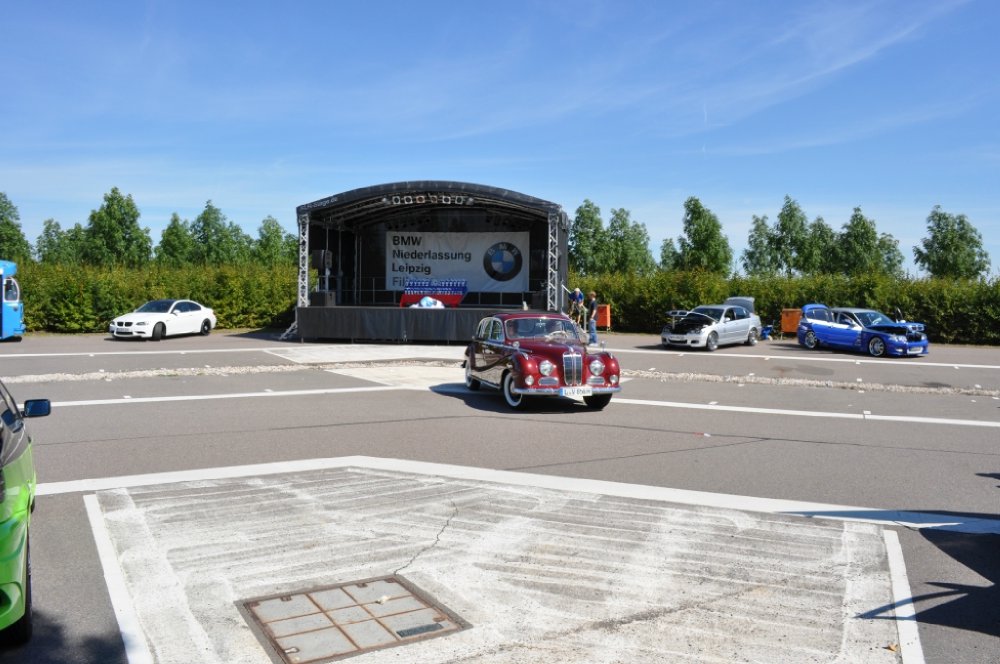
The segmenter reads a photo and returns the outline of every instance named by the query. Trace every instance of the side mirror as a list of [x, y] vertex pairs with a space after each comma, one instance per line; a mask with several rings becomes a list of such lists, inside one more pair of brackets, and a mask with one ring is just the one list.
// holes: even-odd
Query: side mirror
[[27, 418], [48, 416], [51, 411], [51, 404], [49, 399], [35, 399], [33, 400], [27, 400], [23, 406], [23, 416]]

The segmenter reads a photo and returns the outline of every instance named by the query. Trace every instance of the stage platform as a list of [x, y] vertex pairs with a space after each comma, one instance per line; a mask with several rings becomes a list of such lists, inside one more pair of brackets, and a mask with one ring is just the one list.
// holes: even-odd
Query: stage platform
[[471, 339], [480, 320], [499, 311], [517, 311], [521, 309], [501, 307], [416, 308], [393, 306], [310, 306], [297, 308], [297, 331], [300, 338], [305, 341], [338, 340], [363, 341], [386, 341], [402, 343], [418, 341], [466, 343]]

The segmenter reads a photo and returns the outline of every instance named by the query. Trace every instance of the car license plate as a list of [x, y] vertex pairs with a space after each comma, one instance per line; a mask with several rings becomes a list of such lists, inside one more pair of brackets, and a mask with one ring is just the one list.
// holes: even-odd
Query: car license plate
[[669, 337], [669, 341], [676, 342], [681, 342], [685, 341], [685, 337], [676, 335], [672, 335]]
[[580, 387], [565, 387], [560, 389], [560, 395], [566, 397], [579, 397], [592, 396], [592, 388], [588, 386], [582, 386]]
[[922, 349], [918, 347], [914, 348], [909, 348], [908, 350], [908, 354], [913, 355], [918, 355], [922, 354]]

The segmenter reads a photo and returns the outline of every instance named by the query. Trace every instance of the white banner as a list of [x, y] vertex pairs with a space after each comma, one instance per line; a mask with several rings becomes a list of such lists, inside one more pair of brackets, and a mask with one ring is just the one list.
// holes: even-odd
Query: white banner
[[492, 292], [522, 292], [528, 290], [528, 262], [529, 232], [503, 233], [436, 233], [388, 231], [386, 237], [386, 281], [390, 290], [403, 290], [408, 278], [421, 279], [463, 279], [467, 281], [469, 291]]

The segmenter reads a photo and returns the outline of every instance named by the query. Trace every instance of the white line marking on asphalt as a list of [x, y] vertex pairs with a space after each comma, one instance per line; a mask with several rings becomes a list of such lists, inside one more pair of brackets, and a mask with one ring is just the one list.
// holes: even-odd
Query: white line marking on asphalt
[[903, 664], [924, 664], [924, 657], [920, 640], [915, 609], [912, 598], [912, 590], [909, 583], [904, 559], [897, 533], [891, 530], [883, 530], [883, 538], [885, 542], [895, 611], [896, 625], [900, 640], [901, 657]]
[[201, 481], [304, 472], [320, 469], [359, 467], [398, 472], [415, 473], [539, 488], [546, 488], [620, 497], [671, 502], [688, 505], [718, 507], [737, 510], [861, 522], [921, 529], [925, 528], [974, 534], [1000, 534], [1000, 521], [953, 515], [944, 515], [733, 495], [569, 477], [549, 476], [529, 473], [397, 459], [360, 456], [347, 456], [334, 458], [304, 459], [292, 461], [200, 469], [38, 484], [37, 494], [41, 496], [80, 492], [89, 492], [191, 481]]
[[615, 397], [611, 403], [617, 404], [641, 405], [687, 409], [697, 409], [771, 415], [782, 415], [808, 417], [823, 417], [841, 419], [902, 422], [925, 424], [937, 424], [953, 426], [969, 426], [995, 428], [1000, 428], [1000, 421], [986, 421], [908, 416], [876, 415], [866, 412], [860, 413], [826, 412], [754, 407], [714, 405], [677, 402], [631, 399]]
[[[960, 364], [931, 362], [916, 358], [884, 359], [864, 359], [828, 357], [781, 356], [754, 354], [716, 352], [704, 354], [706, 358], [722, 358], [784, 360], [800, 362], [832, 362], [877, 365], [924, 366], [985, 369], [1000, 369], [1000, 365]], [[686, 353], [667, 350], [617, 349], [607, 349], [616, 354], [645, 354], [674, 355], [678, 357], [684, 357]]]
[[106, 584], [125, 647], [127, 661], [131, 664], [153, 664], [154, 660], [147, 646], [145, 635], [141, 629], [135, 609], [128, 592], [126, 582], [123, 574], [101, 510], [94, 494], [83, 496], [87, 514], [92, 530], [98, 555], [103, 571]]
[[[423, 391], [430, 389], [440, 392], [465, 392], [466, 388], [460, 383], [431, 382], [436, 384], [406, 381], [397, 378], [394, 383], [370, 387], [335, 388], [279, 391], [267, 390], [252, 392], [151, 397], [131, 397], [111, 399], [53, 402], [52, 407], [66, 407], [192, 401], [271, 397], [307, 396], [389, 391], [398, 389]], [[1000, 421], [990, 421], [872, 414], [868, 411], [857, 413], [813, 411], [695, 403], [633, 399], [615, 397], [611, 403], [621, 405], [633, 405], [702, 410], [710, 410], [754, 414], [895, 422], [907, 423], [1000, 428]], [[336, 371], [351, 376], [363, 375], [365, 370], [355, 371]], [[374, 380], [385, 380], [383, 373]]]
[[261, 347], [261, 348], [199, 349], [173, 350], [141, 351], [76, 352], [54, 353], [17, 353], [0, 355], [0, 360], [7, 359], [49, 357], [84, 357], [107, 356], [140, 355], [174, 355], [197, 354], [230, 353], [267, 352], [274, 350], [274, 348]]

